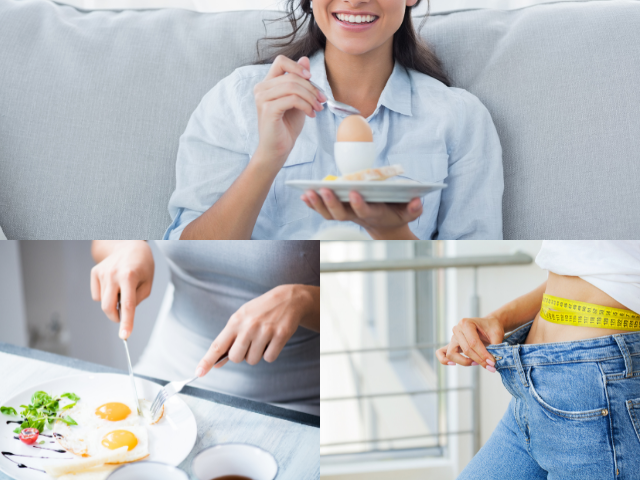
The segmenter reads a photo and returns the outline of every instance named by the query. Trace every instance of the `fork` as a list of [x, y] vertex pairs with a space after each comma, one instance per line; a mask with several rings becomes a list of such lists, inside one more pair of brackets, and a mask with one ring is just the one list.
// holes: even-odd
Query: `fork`
[[[169, 398], [178, 393], [188, 384], [199, 378], [198, 375], [192, 378], [184, 381], [173, 381], [164, 386], [157, 394], [150, 408], [152, 419], [155, 419], [158, 412], [163, 405]], [[213, 366], [217, 365], [229, 357], [227, 351]]]

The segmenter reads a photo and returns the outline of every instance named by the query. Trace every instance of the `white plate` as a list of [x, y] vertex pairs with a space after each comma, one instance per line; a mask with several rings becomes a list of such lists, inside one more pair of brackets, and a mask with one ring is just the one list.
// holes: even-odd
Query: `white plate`
[[349, 191], [356, 191], [361, 194], [364, 200], [371, 203], [406, 203], [416, 197], [420, 198], [431, 192], [445, 188], [447, 184], [437, 183], [421, 183], [406, 179], [391, 179], [384, 181], [351, 181], [337, 180], [333, 181], [311, 180], [289, 180], [285, 184], [302, 191], [313, 190], [318, 192], [320, 188], [330, 188], [342, 202], [349, 202]]
[[[76, 393], [82, 401], [106, 403], [111, 400], [133, 400], [132, 388], [129, 377], [125, 375], [100, 373], [87, 373], [74, 376], [62, 377], [32, 386], [3, 401], [0, 405], [14, 407], [19, 413], [21, 404], [29, 405], [32, 394], [40, 389], [51, 395], [59, 395], [66, 392]], [[176, 395], [166, 402], [164, 416], [157, 424], [148, 427], [150, 456], [145, 460], [156, 461], [176, 466], [186, 458], [194, 447], [197, 437], [197, 427], [194, 415], [185, 402]], [[72, 457], [66, 453], [62, 454], [34, 448], [14, 439], [13, 430], [18, 424], [7, 424], [6, 420], [16, 419], [0, 414], [0, 451], [7, 451], [17, 454], [56, 457]], [[44, 480], [53, 478], [45, 473], [27, 469], [20, 469], [12, 462], [0, 454], [0, 470], [18, 480]], [[138, 396], [153, 401], [161, 385], [136, 377], [135, 379]], [[27, 465], [40, 468], [40, 460], [26, 457], [10, 457]], [[57, 443], [46, 443], [41, 446], [60, 449]], [[39, 437], [43, 440], [50, 441], [49, 437]], [[50, 430], [46, 429], [43, 433], [50, 434]]]

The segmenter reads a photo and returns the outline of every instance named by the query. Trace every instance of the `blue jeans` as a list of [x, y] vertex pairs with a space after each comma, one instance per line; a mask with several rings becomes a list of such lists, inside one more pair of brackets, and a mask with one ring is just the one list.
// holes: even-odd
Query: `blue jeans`
[[506, 388], [513, 397], [506, 413], [488, 441], [459, 476], [457, 480], [640, 480], [640, 331], [570, 342], [524, 345], [531, 322], [513, 332], [500, 344], [486, 347], [497, 358], [496, 367]]

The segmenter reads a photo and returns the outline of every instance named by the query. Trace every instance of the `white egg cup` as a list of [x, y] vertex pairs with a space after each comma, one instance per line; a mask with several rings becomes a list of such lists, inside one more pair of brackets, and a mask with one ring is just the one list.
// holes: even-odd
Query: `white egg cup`
[[371, 168], [373, 167], [376, 157], [375, 146], [374, 142], [335, 142], [334, 147], [334, 155], [336, 163], [342, 175], [344, 175]]
[[112, 472], [107, 478], [107, 480], [189, 480], [187, 473], [175, 467], [158, 462], [148, 461], [129, 463], [122, 466]]
[[206, 449], [198, 453], [194, 458], [191, 465], [191, 472], [199, 480], [210, 480], [221, 476], [232, 475], [245, 476], [254, 480], [273, 480], [278, 472], [278, 466], [276, 461], [270, 453], [258, 447], [245, 444], [221, 444]]

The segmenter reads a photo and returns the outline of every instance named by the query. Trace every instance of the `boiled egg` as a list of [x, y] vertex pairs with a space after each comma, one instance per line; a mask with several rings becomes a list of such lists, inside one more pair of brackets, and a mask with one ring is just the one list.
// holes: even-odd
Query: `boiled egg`
[[337, 130], [337, 142], [373, 142], [373, 135], [372, 130], [365, 118], [359, 115], [352, 115], [346, 117], [339, 126]]

